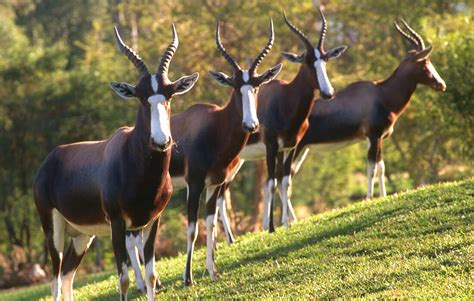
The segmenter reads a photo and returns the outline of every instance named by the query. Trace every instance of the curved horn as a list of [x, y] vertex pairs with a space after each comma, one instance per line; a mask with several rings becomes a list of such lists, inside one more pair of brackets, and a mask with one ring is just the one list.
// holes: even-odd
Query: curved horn
[[414, 45], [417, 50], [419, 46], [419, 45], [417, 41], [410, 35], [402, 30], [399, 25], [396, 21], [394, 21], [394, 25], [397, 31], [410, 42]]
[[273, 45], [274, 41], [274, 30], [273, 21], [274, 20], [270, 19], [270, 28], [269, 39], [266, 45], [262, 50], [260, 54], [257, 57], [249, 69], [249, 74], [255, 74], [258, 66], [265, 57], [270, 51]]
[[319, 6], [319, 11], [321, 18], [322, 25], [321, 26], [321, 30], [319, 42], [317, 48], [319, 49], [321, 53], [324, 53], [324, 42], [327, 30], [327, 24], [326, 19], [323, 12], [324, 6], [322, 5]]
[[217, 48], [231, 66], [237, 71], [237, 70], [241, 70], [240, 66], [238, 64], [227, 52], [223, 46], [220, 39], [220, 23], [218, 19], [216, 29], [216, 44]]
[[164, 53], [161, 58], [157, 71], [157, 74], [162, 75], [167, 75], [170, 62], [174, 55], [179, 45], [179, 42], [177, 32], [174, 24], [172, 24], [173, 39], [172, 41], [166, 49]]
[[286, 14], [284, 11], [283, 14], [285, 22], [294, 33], [302, 40], [306, 47], [308, 51], [312, 51], [313, 47], [311, 43], [304, 33], [291, 23], [289, 21], [286, 16]]
[[404, 25], [408, 30], [414, 37], [417, 40], [419, 47], [422, 48], [417, 50], [421, 50], [425, 49], [425, 45], [423, 40], [421, 36], [413, 29], [411, 28], [403, 18], [401, 18], [401, 20]]
[[139, 72], [142, 77], [149, 74], [149, 72], [144, 62], [143, 61], [136, 52], [125, 44], [122, 40], [116, 26], [114, 26], [115, 35], [117, 42], [119, 50], [133, 63]]

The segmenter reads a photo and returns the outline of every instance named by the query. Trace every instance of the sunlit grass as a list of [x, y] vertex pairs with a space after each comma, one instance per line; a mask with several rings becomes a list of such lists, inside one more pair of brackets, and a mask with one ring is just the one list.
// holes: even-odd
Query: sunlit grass
[[[182, 276], [185, 256], [158, 261], [157, 267], [162, 281], [167, 288], [156, 295], [162, 299], [191, 298], [238, 298], [249, 299], [258, 298], [273, 299], [277, 298], [292, 299], [352, 297], [447, 298], [473, 299], [474, 231], [474, 179], [459, 182], [435, 185], [385, 198], [362, 202], [301, 221], [288, 230], [280, 228], [273, 234], [264, 233], [250, 234], [238, 238], [237, 243], [231, 246], [220, 244], [216, 259], [223, 278], [212, 283], [205, 270], [205, 254], [202, 248], [195, 253], [194, 274], [197, 285], [191, 288], [183, 288]], [[118, 300], [117, 276], [112, 272], [79, 278], [76, 282], [75, 300]], [[0, 300], [16, 300], [51, 299], [49, 285], [42, 285], [0, 293]], [[128, 297], [146, 300], [145, 296], [138, 294], [133, 283]]]

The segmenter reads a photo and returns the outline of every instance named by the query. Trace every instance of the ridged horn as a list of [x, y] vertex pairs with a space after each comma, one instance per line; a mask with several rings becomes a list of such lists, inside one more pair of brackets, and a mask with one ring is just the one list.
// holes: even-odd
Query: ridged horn
[[114, 30], [119, 50], [133, 63], [139, 72], [140, 76], [144, 76], [149, 74], [149, 73], [148, 69], [143, 61], [136, 52], [125, 44], [121, 38], [117, 28], [118, 27], [114, 26]]
[[321, 26], [321, 30], [320, 37], [317, 48], [319, 49], [321, 53], [324, 53], [324, 43], [327, 31], [327, 22], [323, 12], [324, 6], [322, 5], [319, 6], [319, 11], [321, 18], [322, 25]]
[[269, 39], [267, 43], [255, 60], [249, 69], [249, 74], [252, 75], [256, 73], [256, 70], [258, 66], [265, 57], [270, 51], [273, 45], [274, 41], [274, 28], [273, 21], [274, 20], [270, 19], [270, 28]]
[[220, 39], [220, 24], [219, 20], [217, 20], [216, 31], [216, 46], [219, 51], [224, 57], [227, 61], [235, 70], [236, 71], [241, 70], [240, 66], [238, 64], [227, 52], [223, 46]]
[[401, 20], [404, 25], [413, 36], [418, 42], [418, 44], [421, 49], [417, 49], [419, 50], [421, 50], [425, 49], [425, 45], [423, 40], [421, 36], [413, 29], [411, 28], [403, 18], [401, 18]]
[[417, 40], [416, 40], [409, 34], [402, 30], [398, 23], [395, 21], [394, 20], [394, 25], [397, 31], [407, 40], [412, 44], [413, 44], [416, 49], [420, 48], [419, 47]]
[[168, 75], [168, 71], [170, 63], [179, 45], [179, 41], [177, 32], [174, 24], [172, 24], [172, 28], [173, 36], [172, 42], [169, 44], [161, 58], [159, 65], [157, 69], [157, 74], [162, 75]]
[[286, 12], [283, 12], [283, 14], [285, 22], [288, 26], [300, 39], [305, 45], [308, 51], [312, 51], [313, 47], [311, 43], [305, 34], [294, 25], [287, 19]]

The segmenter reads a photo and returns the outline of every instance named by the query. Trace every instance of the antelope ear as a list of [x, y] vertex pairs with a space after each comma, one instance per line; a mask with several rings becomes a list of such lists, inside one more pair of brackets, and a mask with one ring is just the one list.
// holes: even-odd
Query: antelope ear
[[347, 49], [347, 46], [343, 45], [332, 49], [326, 52], [325, 55], [326, 56], [328, 60], [335, 59], [342, 55]]
[[270, 68], [261, 75], [258, 78], [259, 85], [263, 85], [272, 80], [278, 75], [282, 68], [282, 64], [280, 63]]
[[293, 63], [302, 63], [304, 59], [304, 53], [299, 55], [294, 54], [292, 53], [286, 52], [282, 52], [282, 57], [286, 59]]
[[180, 95], [188, 92], [194, 85], [197, 81], [199, 77], [199, 73], [196, 72], [191, 75], [187, 76], [184, 76], [175, 81], [172, 85], [173, 85], [172, 94], [175, 95]]
[[430, 47], [424, 49], [420, 51], [415, 54], [415, 58], [416, 62], [419, 62], [426, 59], [429, 56], [433, 49], [431, 45]]
[[121, 97], [125, 99], [128, 99], [136, 97], [135, 88], [135, 87], [127, 83], [124, 83], [110, 82], [110, 87]]
[[221, 72], [218, 72], [210, 70], [209, 73], [211, 76], [221, 84], [223, 85], [234, 86], [234, 82], [233, 78]]

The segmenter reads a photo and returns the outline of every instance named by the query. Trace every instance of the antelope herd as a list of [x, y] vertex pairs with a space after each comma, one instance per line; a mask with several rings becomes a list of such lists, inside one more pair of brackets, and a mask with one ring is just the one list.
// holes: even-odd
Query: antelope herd
[[[139, 102], [135, 126], [119, 128], [108, 140], [81, 142], [58, 146], [51, 151], [39, 169], [34, 182], [34, 198], [53, 265], [51, 286], [54, 300], [59, 300], [62, 294], [65, 300], [73, 300], [73, 281], [77, 268], [95, 236], [111, 235], [118, 276], [120, 299], [126, 301], [129, 284], [128, 257], [134, 270], [138, 289], [147, 294], [149, 300], [154, 300], [155, 289], [161, 285], [155, 269], [154, 242], [161, 215], [175, 190], [187, 188], [187, 258], [183, 277], [185, 286], [192, 285], [192, 257], [198, 230], [199, 195], [206, 189], [206, 221], [207, 239], [206, 268], [213, 280], [220, 277], [213, 257], [216, 244], [216, 224], [220, 213], [228, 243], [234, 242], [226, 210], [230, 198], [229, 185], [245, 160], [266, 160], [268, 176], [264, 186], [263, 229], [274, 232], [273, 210], [274, 194], [278, 189], [282, 203], [282, 224], [288, 228], [296, 219], [291, 200], [292, 179], [303, 163], [312, 144], [315, 150], [344, 146], [360, 139], [368, 140], [368, 199], [373, 196], [374, 178], [378, 177], [381, 196], [386, 196], [384, 181], [385, 166], [382, 157], [382, 140], [392, 134], [395, 123], [408, 106], [418, 83], [443, 92], [447, 87], [428, 58], [433, 48], [426, 47], [422, 38], [403, 20], [394, 23], [397, 31], [413, 46], [389, 78], [382, 81], [361, 81], [353, 83], [335, 94], [326, 71], [327, 62], [340, 56], [348, 47], [340, 46], [326, 51], [324, 45], [328, 24], [320, 7], [322, 25], [318, 43], [314, 47], [308, 37], [283, 15], [286, 25], [304, 45], [304, 52], [299, 55], [283, 52], [282, 57], [301, 66], [293, 81], [275, 80], [283, 65], [278, 64], [259, 75], [257, 68], [270, 51], [274, 42], [273, 20], [270, 25], [268, 42], [248, 69], [243, 69], [221, 44], [219, 21], [216, 27], [216, 47], [234, 71], [231, 76], [210, 70], [210, 75], [220, 83], [232, 87], [229, 101], [222, 107], [211, 104], [197, 104], [178, 114], [171, 116], [170, 106], [172, 97], [190, 91], [199, 78], [198, 72], [172, 82], [168, 77], [169, 65], [179, 45], [176, 29], [172, 26], [173, 39], [162, 56], [156, 74], [151, 74], [142, 59], [123, 42], [116, 27], [115, 35], [119, 50], [135, 65], [140, 77], [137, 85], [112, 82], [110, 87], [122, 98], [137, 98]], [[68, 248], [64, 248], [66, 232], [72, 238]], [[140, 261], [145, 264], [145, 276], [141, 276]], [[316, 100], [315, 90], [319, 90], [323, 99]]]

